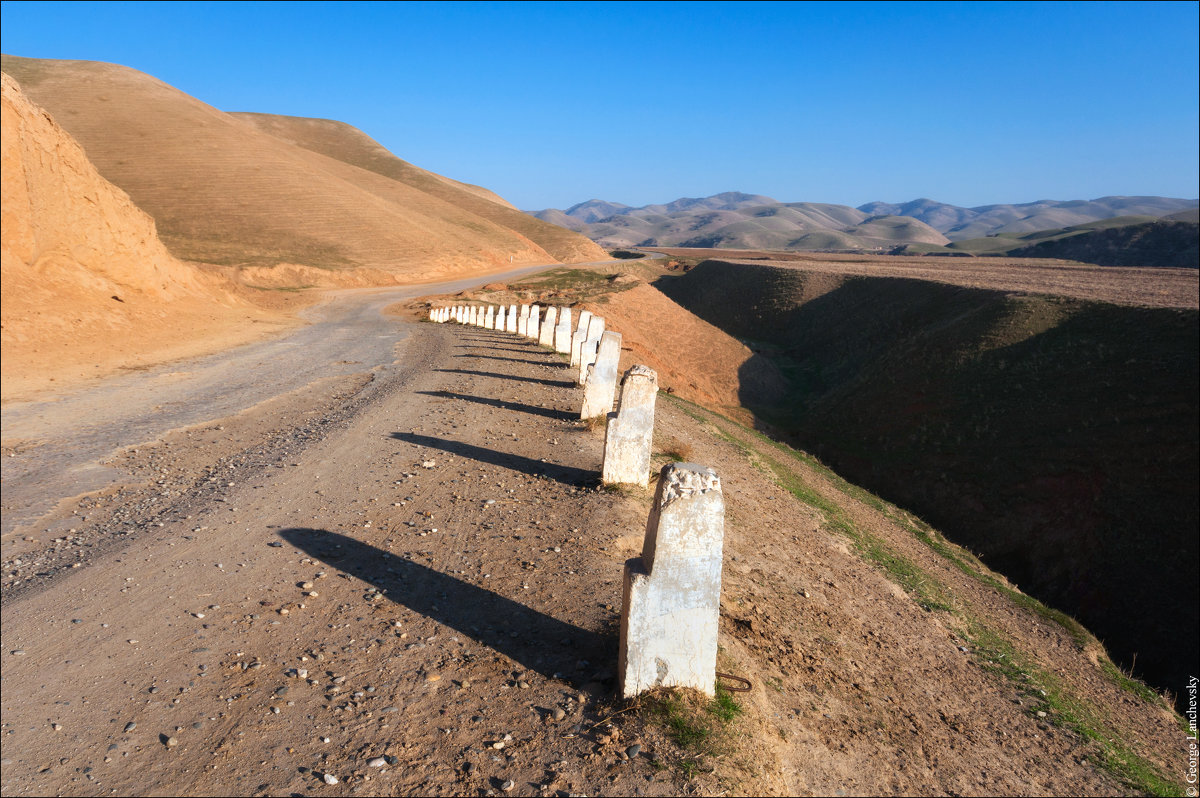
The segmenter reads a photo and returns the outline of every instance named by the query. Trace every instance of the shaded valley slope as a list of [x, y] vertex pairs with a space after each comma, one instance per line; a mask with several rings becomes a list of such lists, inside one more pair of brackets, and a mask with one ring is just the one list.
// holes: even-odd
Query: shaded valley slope
[[[1178, 695], [1196, 664], [1197, 572], [1198, 339], [1194, 273], [1168, 269], [1161, 274], [1191, 281], [1181, 307], [1134, 307], [1119, 289], [1103, 301], [905, 278], [897, 273], [871, 278], [867, 263], [731, 262], [707, 260], [680, 277], [665, 277], [656, 284], [675, 301], [773, 359], [791, 382], [784, 401], [748, 403], [772, 428], [821, 457], [839, 473], [920, 514], [1034, 595], [1077, 616], [1104, 640], [1116, 657], [1158, 686]], [[1132, 270], [1135, 280], [1153, 280], [1154, 270]]]

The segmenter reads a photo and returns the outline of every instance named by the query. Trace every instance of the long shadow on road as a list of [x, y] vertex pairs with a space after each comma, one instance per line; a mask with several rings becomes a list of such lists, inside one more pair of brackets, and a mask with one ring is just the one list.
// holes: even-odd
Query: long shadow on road
[[575, 388], [577, 384], [575, 381], [551, 380], [503, 374], [492, 372], [463, 369], [436, 369], [440, 372], [467, 374], [516, 381], [526, 383], [533, 383], [553, 387]]
[[503, 452], [456, 441], [413, 433], [393, 432], [391, 437], [411, 444], [439, 449], [446, 452], [486, 463], [536, 476], [542, 476], [567, 485], [581, 486], [595, 484], [599, 476], [599, 472], [553, 463], [548, 463], [522, 456]]
[[558, 361], [531, 360], [479, 354], [458, 354], [453, 356], [456, 358], [474, 358], [505, 361], [535, 365], [551, 367], [567, 368], [568, 364]]
[[540, 407], [523, 403], [505, 400], [461, 394], [443, 390], [436, 391], [419, 391], [415, 393], [444, 398], [457, 399], [502, 409], [523, 412], [556, 420], [570, 420], [577, 419], [578, 415], [565, 411]]
[[[589, 678], [597, 663], [615, 661], [617, 641], [613, 636], [590, 631], [532, 609], [495, 592], [468, 583], [428, 567], [341, 534], [322, 529], [288, 528], [277, 533], [288, 543], [318, 559], [370, 583], [392, 601], [444, 625], [549, 678], [561, 678], [580, 688]], [[593, 664], [581, 667], [581, 660]]]

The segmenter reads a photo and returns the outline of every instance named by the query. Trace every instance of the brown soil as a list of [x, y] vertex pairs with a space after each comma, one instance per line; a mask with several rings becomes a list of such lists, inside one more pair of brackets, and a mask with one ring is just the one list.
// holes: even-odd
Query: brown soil
[[1200, 273], [1195, 269], [1104, 267], [1070, 261], [1028, 258], [961, 258], [791, 253], [743, 250], [654, 248], [656, 252], [693, 262], [704, 259], [786, 267], [795, 266], [811, 273], [909, 278], [974, 288], [1060, 296], [1125, 305], [1189, 308], [1200, 308]]
[[621, 563], [639, 549], [650, 492], [595, 490], [603, 433], [573, 420], [580, 394], [561, 359], [516, 336], [450, 325], [420, 324], [402, 346], [400, 372], [321, 383], [233, 418], [181, 430], [113, 458], [135, 484], [68, 505], [6, 544], [3, 601], [3, 794], [280, 794], [318, 788], [330, 794], [482, 794], [511, 782], [511, 794], [1029, 794], [1114, 794], [1127, 789], [1098, 767], [1095, 747], [1038, 714], [1030, 689], [1001, 677], [958, 632], [963, 611], [984, 621], [1106, 713], [1112, 732], [1170, 774], [1182, 760], [1182, 739], [1168, 711], [1119, 691], [1064, 629], [1014, 604], [921, 545], [893, 514], [847, 495], [836, 479], [789, 456], [783, 470], [842, 507], [853, 522], [943, 582], [958, 613], [926, 610], [830, 529], [822, 515], [780, 487], [772, 462], [783, 456], [722, 419], [664, 397], [655, 427], [658, 450], [685, 449], [721, 474], [728, 502], [720, 668], [754, 682], [722, 753], [685, 768], [682, 752], [638, 710], [612, 702]]

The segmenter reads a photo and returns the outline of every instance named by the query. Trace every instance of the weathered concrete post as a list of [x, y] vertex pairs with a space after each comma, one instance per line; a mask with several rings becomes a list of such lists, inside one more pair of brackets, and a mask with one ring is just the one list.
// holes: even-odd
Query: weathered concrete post
[[478, 326], [479, 314], [479, 306], [471, 306], [469, 312], [468, 323], [473, 326]]
[[487, 329], [495, 329], [495, 307], [490, 305], [486, 309], [484, 321], [484, 327]]
[[506, 310], [505, 306], [500, 306], [496, 312], [495, 329], [500, 331], [504, 331], [506, 327]]
[[520, 305], [517, 324], [517, 334], [522, 336], [526, 335], [528, 319], [529, 318], [530, 308], [528, 305]]
[[598, 353], [587, 379], [585, 393], [581, 413], [581, 420], [605, 415], [611, 412], [615, 395], [618, 365], [620, 357], [622, 337], [618, 332], [604, 332], [599, 343]]
[[512, 333], [517, 333], [518, 309], [515, 304], [509, 304], [508, 313], [506, 317], [506, 331]]
[[621, 391], [617, 411], [608, 415], [601, 481], [605, 484], [635, 484], [643, 487], [648, 486], [653, 436], [655, 405], [658, 387], [656, 372], [645, 365], [633, 365], [625, 374], [621, 383]]
[[572, 336], [571, 347], [571, 356], [570, 365], [576, 368], [579, 364], [580, 358], [580, 348], [583, 342], [587, 340], [589, 327], [593, 314], [589, 311], [583, 310], [580, 314], [579, 322]]
[[581, 385], [586, 384], [588, 380], [589, 368], [596, 360], [598, 353], [600, 341], [605, 329], [605, 322], [604, 317], [592, 316], [588, 324], [588, 328], [583, 341], [580, 347], [579, 372], [577, 376], [577, 383]]
[[556, 323], [557, 321], [557, 307], [551, 306], [546, 309], [544, 320], [543, 318], [539, 332], [539, 345], [546, 347], [553, 347]]
[[671, 463], [662, 468], [646, 529], [642, 556], [625, 562], [618, 670], [623, 697], [631, 697], [655, 687], [690, 687], [714, 696], [723, 540], [724, 506], [720, 480], [712, 469], [692, 463]]
[[559, 353], [568, 354], [571, 350], [571, 339], [573, 330], [572, 325], [572, 313], [570, 308], [562, 308], [558, 322], [555, 328], [554, 339], [554, 350]]
[[535, 304], [531, 306], [530, 315], [527, 322], [526, 333], [527, 337], [536, 340], [538, 340], [541, 323], [539, 306]]

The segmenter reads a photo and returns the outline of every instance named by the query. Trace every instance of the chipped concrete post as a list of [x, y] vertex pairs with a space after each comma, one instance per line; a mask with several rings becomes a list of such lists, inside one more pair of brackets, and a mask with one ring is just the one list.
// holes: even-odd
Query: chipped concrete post
[[576, 329], [572, 334], [570, 345], [570, 367], [578, 367], [580, 360], [580, 352], [586, 334], [585, 330]]
[[605, 330], [605, 322], [604, 317], [592, 316], [588, 324], [588, 328], [580, 348], [579, 371], [577, 378], [577, 383], [583, 385], [587, 383], [589, 378], [589, 369], [596, 361], [598, 354], [600, 342]]
[[557, 307], [551, 306], [546, 309], [544, 320], [543, 318], [539, 332], [539, 345], [546, 347], [553, 347], [556, 323], [557, 321]]
[[560, 316], [557, 324], [555, 328], [554, 339], [554, 348], [557, 353], [567, 354], [571, 351], [572, 321], [572, 313], [570, 308], [563, 308], [560, 312]]
[[506, 328], [506, 310], [505, 306], [500, 306], [496, 312], [495, 329], [499, 331], [504, 331]]
[[655, 405], [658, 387], [656, 372], [647, 366], [638, 364], [627, 370], [622, 380], [620, 397], [617, 412], [609, 414], [606, 432], [602, 476], [603, 484], [635, 484], [643, 487], [648, 486], [654, 425]]
[[624, 698], [658, 687], [691, 687], [714, 696], [723, 540], [724, 506], [720, 480], [711, 468], [691, 463], [674, 463], [663, 466], [646, 529], [642, 556], [625, 562], [618, 671]]
[[587, 380], [585, 393], [581, 413], [581, 420], [605, 415], [611, 412], [615, 395], [618, 364], [620, 356], [622, 337], [619, 333], [608, 331], [603, 334], [599, 343], [598, 353]]
[[506, 326], [505, 328], [507, 332], [514, 333], [517, 331], [517, 318], [518, 310], [516, 304], [510, 304], [508, 307], [508, 312], [506, 316]]
[[495, 307], [489, 305], [486, 310], [484, 321], [484, 328], [495, 330]]
[[530, 310], [530, 306], [526, 305], [520, 305], [519, 310], [516, 333], [524, 337], [527, 333], [527, 327]]

